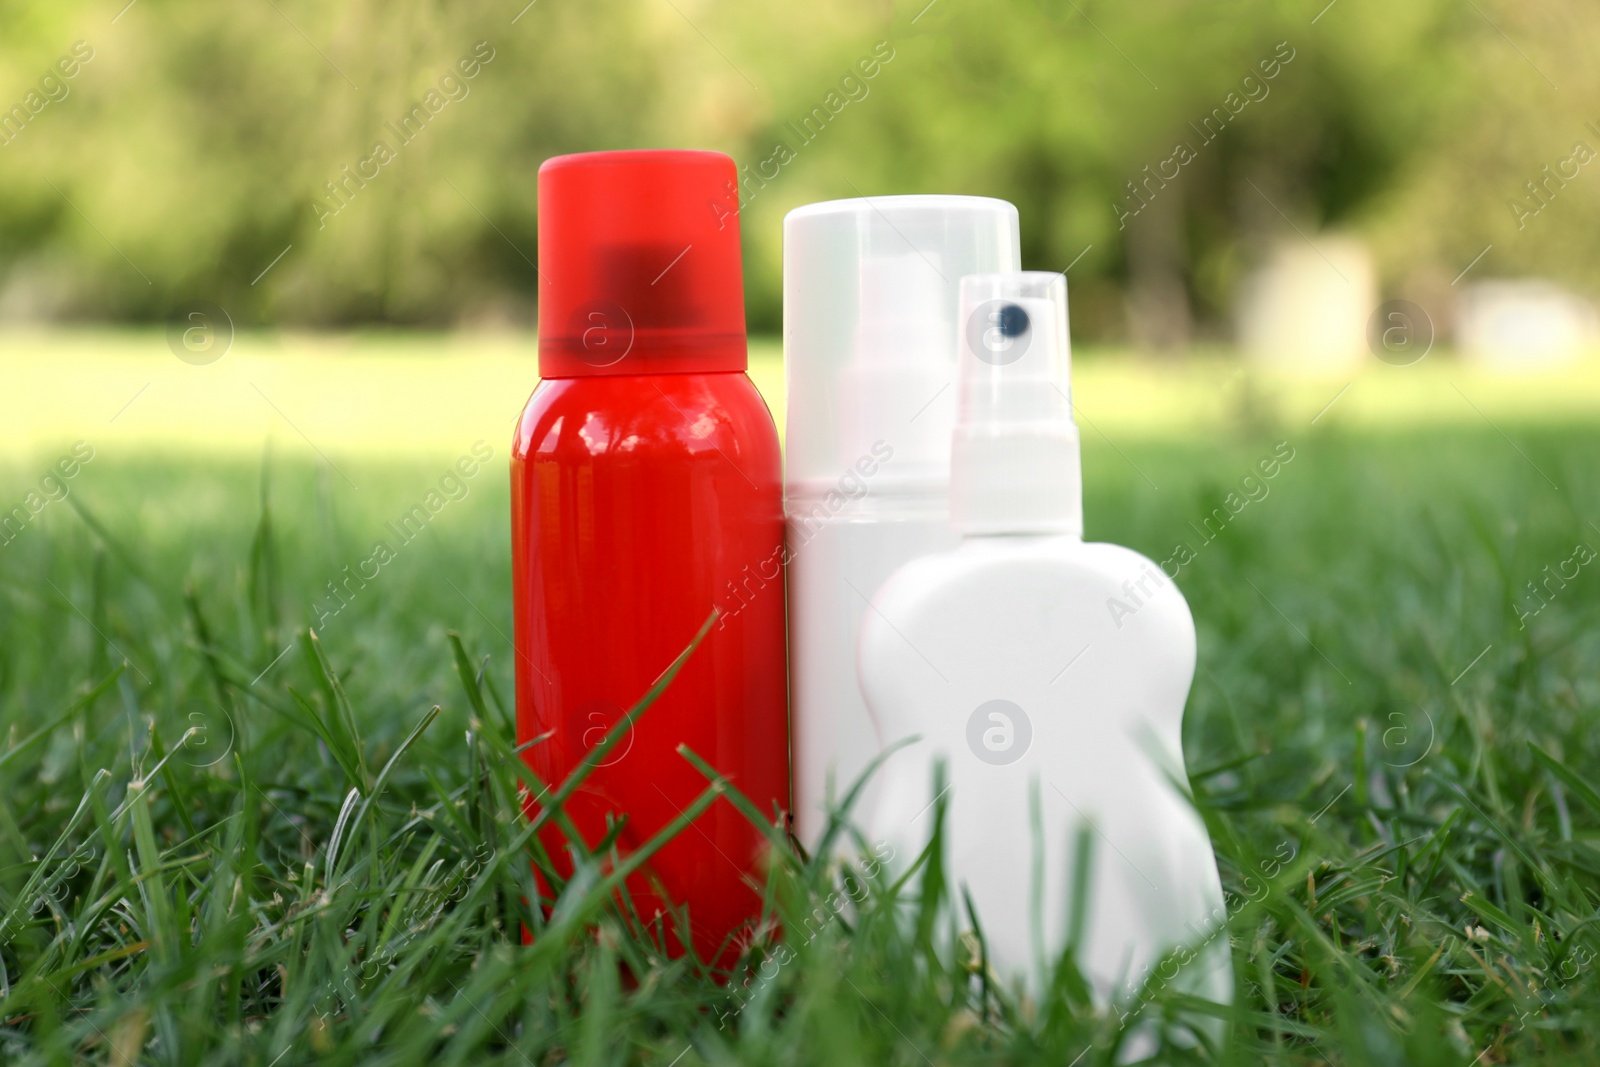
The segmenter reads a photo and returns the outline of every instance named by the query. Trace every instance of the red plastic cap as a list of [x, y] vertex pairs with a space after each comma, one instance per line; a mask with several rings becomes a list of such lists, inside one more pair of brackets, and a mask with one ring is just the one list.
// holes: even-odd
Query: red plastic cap
[[568, 155], [547, 159], [538, 175], [539, 371], [542, 377], [743, 371], [747, 366], [736, 169], [731, 157], [717, 152], [681, 150], [632, 150]]

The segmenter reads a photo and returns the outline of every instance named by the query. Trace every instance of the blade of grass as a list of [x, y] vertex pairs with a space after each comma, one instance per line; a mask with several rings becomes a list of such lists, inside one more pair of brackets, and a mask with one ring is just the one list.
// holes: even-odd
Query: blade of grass
[[1533, 757], [1553, 775], [1577, 795], [1594, 814], [1600, 815], [1600, 791], [1585, 778], [1537, 745], [1530, 741], [1528, 747]]
[[329, 710], [328, 720], [329, 732], [340, 739], [341, 744], [348, 747], [349, 762], [357, 768], [358, 774], [355, 784], [365, 791], [370, 787], [371, 781], [361, 737], [355, 719], [353, 709], [335, 672], [328, 661], [314, 630], [306, 627], [299, 635], [304, 657], [316, 684], [321, 689]]
[[510, 738], [515, 736], [515, 723], [505, 721], [501, 716], [491, 716], [483, 697], [479, 676], [474, 670], [457, 631], [449, 630], [447, 636], [451, 646], [456, 670], [475, 714], [482, 723], [494, 725], [503, 731], [503, 736]]
[[37, 728], [0, 755], [0, 768], [4, 768], [7, 764], [38, 741], [46, 737], [63, 722], [80, 712], [90, 709], [96, 700], [114, 686], [125, 669], [126, 664], [118, 664], [99, 682], [94, 685], [88, 692], [72, 701]]

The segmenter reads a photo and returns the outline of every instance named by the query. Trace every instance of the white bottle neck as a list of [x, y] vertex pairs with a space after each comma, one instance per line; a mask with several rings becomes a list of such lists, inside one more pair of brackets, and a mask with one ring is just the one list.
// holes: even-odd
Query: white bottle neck
[[1062, 533], [969, 533], [961, 536], [960, 544], [980, 550], [1041, 547], [1056, 544], [1067, 546], [1084, 544], [1082, 534]]
[[1082, 539], [1083, 525], [1080, 446], [1077, 428], [1069, 421], [1051, 420], [998, 424], [958, 425], [953, 439], [950, 494], [951, 522], [962, 536], [1066, 536]]

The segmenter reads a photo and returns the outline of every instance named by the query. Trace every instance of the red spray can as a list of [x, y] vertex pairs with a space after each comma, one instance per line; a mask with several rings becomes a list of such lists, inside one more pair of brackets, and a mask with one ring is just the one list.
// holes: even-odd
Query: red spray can
[[[518, 741], [538, 740], [523, 757], [552, 789], [585, 758], [691, 641], [716, 606], [721, 615], [671, 683], [565, 804], [565, 810], [591, 847], [606, 835], [609, 819], [627, 817], [615, 847], [624, 858], [682, 813], [709, 782], [677, 749], [687, 744], [775, 821], [785, 819], [790, 804], [780, 450], [772, 416], [747, 375], [736, 168], [725, 154], [697, 151], [621, 151], [553, 157], [539, 169], [539, 382], [515, 430], [511, 476]], [[688, 906], [693, 946], [700, 958], [726, 962], [759, 910], [766, 836], [721, 797], [628, 881], [631, 902], [644, 923], [661, 917], [673, 953], [686, 947], [666, 905]], [[570, 864], [564, 836], [551, 824], [541, 838], [556, 864]]]

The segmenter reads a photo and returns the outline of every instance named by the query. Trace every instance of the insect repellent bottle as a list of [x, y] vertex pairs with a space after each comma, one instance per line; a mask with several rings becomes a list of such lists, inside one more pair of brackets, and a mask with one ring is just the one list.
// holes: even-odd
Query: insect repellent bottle
[[[790, 672], [796, 835], [811, 848], [825, 829], [830, 778], [838, 801], [880, 751], [880, 740], [861, 698], [855, 668], [857, 630], [873, 593], [899, 566], [920, 555], [956, 544], [948, 519], [949, 444], [954, 412], [958, 282], [963, 274], [1018, 269], [1019, 251], [1017, 209], [1002, 200], [961, 196], [888, 196], [817, 203], [790, 212], [784, 223], [784, 327], [787, 387], [785, 504], [788, 526]], [[859, 819], [869, 799], [864, 795], [851, 816]]]
[[[1019, 979], [1036, 994], [1068, 943], [1099, 998], [1131, 1016], [1133, 994], [1160, 963], [1159, 981], [1217, 1001], [1229, 1001], [1232, 987], [1220, 882], [1207, 831], [1187, 798], [1180, 724], [1197, 657], [1195, 630], [1185, 599], [1157, 565], [1125, 547], [1083, 541], [1079, 439], [1070, 398], [1065, 279], [1059, 274], [1027, 272], [973, 276], [963, 280], [958, 411], [951, 458], [951, 522], [962, 541], [957, 549], [912, 561], [884, 584], [862, 624], [858, 659], [862, 690], [886, 742], [921, 737], [888, 759], [870, 830], [908, 861], [926, 844], [936, 817], [935, 764], [946, 765], [944, 861], [954, 901], [970, 891], [990, 962], [1008, 983]], [[1073, 887], [1081, 876], [1087, 889], [1079, 930], [1071, 931]], [[1179, 949], [1185, 966], [1162, 960]]]
[[[780, 820], [789, 809], [780, 454], [774, 421], [748, 376], [735, 164], [720, 152], [624, 151], [554, 157], [539, 168], [539, 382], [514, 434], [511, 478], [518, 739], [530, 767], [553, 789], [585, 759], [691, 642], [731, 584], [758, 567], [774, 588], [737, 612], [723, 615], [640, 720], [602, 759], [564, 809], [592, 848], [619, 822], [614, 846], [624, 859], [682, 814], [709, 782], [677, 749], [684, 744], [732, 781], [763, 813]], [[725, 961], [732, 941], [759, 912], [765, 838], [727, 799], [721, 798], [662, 848], [628, 884], [633, 908], [646, 924], [661, 918], [670, 947]], [[542, 839], [552, 859], [572, 870], [565, 837], [552, 822]], [[687, 907], [692, 931], [687, 938], [668, 906]]]

